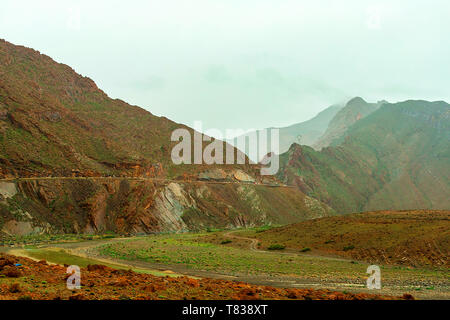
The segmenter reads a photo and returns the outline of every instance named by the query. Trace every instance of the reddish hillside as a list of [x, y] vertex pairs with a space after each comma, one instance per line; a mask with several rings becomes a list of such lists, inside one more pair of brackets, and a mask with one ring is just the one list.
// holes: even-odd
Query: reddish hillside
[[[17, 46], [0, 39], [0, 177], [55, 176], [99, 176], [110, 175], [175, 177], [183, 175], [186, 171], [196, 173], [207, 169], [203, 166], [173, 166], [170, 155], [172, 147], [176, 142], [171, 142], [171, 133], [178, 128], [191, 129], [162, 117], [158, 117], [139, 107], [130, 105], [120, 100], [109, 98], [91, 79], [81, 76], [68, 66], [54, 61], [49, 57], [29, 48]], [[256, 166], [237, 166], [250, 173], [258, 173]]]

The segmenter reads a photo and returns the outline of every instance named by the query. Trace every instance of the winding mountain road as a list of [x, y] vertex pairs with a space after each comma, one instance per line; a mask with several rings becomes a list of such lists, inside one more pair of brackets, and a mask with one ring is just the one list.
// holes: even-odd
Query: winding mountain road
[[225, 233], [224, 234], [223, 236], [230, 239], [236, 239], [248, 241], [250, 242], [249, 247], [249, 249], [252, 251], [263, 252], [269, 252], [261, 249], [258, 249], [258, 245], [260, 241], [257, 239], [234, 235], [236, 234], [233, 234], [239, 231], [230, 231]]
[[181, 180], [161, 178], [138, 177], [128, 176], [122, 176], [118, 177], [114, 176], [108, 177], [101, 176], [97, 177], [87, 177], [83, 176], [73, 177], [52, 177], [47, 176], [43, 177], [24, 177], [4, 178], [0, 178], [0, 182], [30, 181], [35, 181], [68, 180], [126, 180], [145, 181], [149, 181], [165, 183], [191, 183], [214, 184], [235, 184], [250, 185], [267, 187], [274, 188], [292, 188], [296, 189], [296, 187], [288, 185], [280, 184], [270, 184], [258, 183], [246, 181], [236, 181], [214, 180]]

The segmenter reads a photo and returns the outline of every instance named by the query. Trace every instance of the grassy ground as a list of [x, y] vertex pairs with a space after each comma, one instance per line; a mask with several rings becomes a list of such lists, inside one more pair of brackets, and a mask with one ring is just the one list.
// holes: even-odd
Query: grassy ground
[[[226, 232], [212, 232], [214, 233], [168, 235], [152, 236], [106, 244], [96, 248], [99, 254], [117, 259], [163, 264], [176, 267], [177, 265], [186, 268], [199, 271], [211, 271], [234, 275], [246, 275], [250, 278], [258, 276], [268, 279], [276, 279], [280, 277], [290, 277], [299, 281], [299, 283], [318, 284], [324, 287], [338, 283], [342, 286], [350, 286], [364, 287], [368, 276], [366, 271], [369, 264], [345, 259], [279, 251], [267, 252], [255, 250], [251, 250], [242, 243], [238, 244], [222, 240], [229, 239]], [[380, 265], [383, 286], [413, 292], [438, 290], [448, 294], [448, 273], [444, 270]]]
[[12, 236], [0, 235], [0, 246], [29, 246], [31, 247], [45, 244], [74, 242], [96, 240], [109, 239], [117, 237], [117, 235], [113, 233], [108, 233], [106, 234], [89, 235], [87, 234], [39, 234], [20, 236], [16, 235]]

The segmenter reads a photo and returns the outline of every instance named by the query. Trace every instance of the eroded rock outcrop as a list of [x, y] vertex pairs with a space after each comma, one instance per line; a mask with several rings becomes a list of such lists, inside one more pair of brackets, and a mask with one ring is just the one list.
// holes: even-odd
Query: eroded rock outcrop
[[103, 233], [109, 231], [125, 234], [134, 234], [160, 232], [178, 232], [216, 228], [248, 227], [269, 224], [285, 224], [332, 214], [332, 209], [292, 188], [270, 188], [262, 185], [233, 183], [225, 184], [212, 184], [201, 182], [178, 182], [156, 183], [150, 180], [102, 178], [73, 178], [69, 179], [35, 180], [14, 182], [0, 185], [0, 190], [3, 195], [8, 195], [0, 203], [1, 233], [5, 235], [18, 234], [22, 235], [41, 233]]

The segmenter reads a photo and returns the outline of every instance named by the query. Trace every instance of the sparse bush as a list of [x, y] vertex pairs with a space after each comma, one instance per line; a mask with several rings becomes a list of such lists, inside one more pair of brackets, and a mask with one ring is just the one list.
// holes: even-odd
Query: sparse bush
[[345, 246], [343, 249], [343, 251], [348, 251], [353, 249], [356, 247], [353, 245], [347, 245], [349, 246]]
[[285, 249], [285, 245], [279, 244], [273, 244], [269, 246], [268, 249], [269, 250], [281, 250]]
[[9, 292], [13, 293], [17, 293], [21, 291], [20, 286], [18, 283], [13, 283], [9, 288]]
[[18, 277], [22, 276], [22, 274], [20, 270], [17, 267], [13, 266], [5, 266], [2, 272], [6, 277], [14, 278], [18, 278]]
[[232, 243], [232, 240], [226, 239], [228, 240], [225, 240], [221, 241], [221, 243], [222, 245]]
[[302, 249], [301, 248], [300, 252], [307, 252], [312, 250], [308, 247], [306, 247]]

